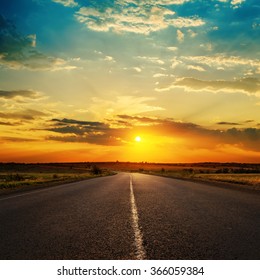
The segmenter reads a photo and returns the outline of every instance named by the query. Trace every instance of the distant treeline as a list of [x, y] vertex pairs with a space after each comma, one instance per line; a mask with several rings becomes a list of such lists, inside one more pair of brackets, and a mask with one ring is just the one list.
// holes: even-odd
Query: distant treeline
[[255, 174], [260, 173], [260, 168], [255, 168], [257, 169], [251, 168], [253, 169], [249, 168], [236, 168], [238, 169], [230, 168], [220, 168], [222, 169], [218, 169], [214, 172], [216, 173], [227, 174], [227, 173], [240, 174], [247, 174], [251, 173], [250, 174], [254, 173]]
[[123, 162], [116, 161], [112, 162], [76, 162], [54, 163], [17, 163], [13, 162], [5, 163], [0, 163], [0, 172], [55, 172], [85, 172], [88, 170], [91, 172], [96, 173], [100, 172], [100, 169], [117, 170], [128, 171], [153, 170], [162, 170], [166, 171], [173, 170], [182, 170], [188, 173], [238, 173], [242, 174], [249, 173], [260, 173], [260, 163], [242, 163], [228, 162], [224, 163], [214, 162], [185, 163], [165, 163], [143, 162]]

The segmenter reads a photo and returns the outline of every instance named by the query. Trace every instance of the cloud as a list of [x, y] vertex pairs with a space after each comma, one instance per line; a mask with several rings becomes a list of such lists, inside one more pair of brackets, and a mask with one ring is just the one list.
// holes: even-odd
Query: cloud
[[150, 62], [156, 64], [163, 65], [166, 63], [158, 57], [142, 56], [137, 56], [136, 58], [141, 60], [145, 60], [146, 62]]
[[115, 121], [120, 123], [118, 124], [121, 124], [123, 119], [123, 122], [126, 127], [131, 126], [129, 127], [138, 126], [147, 126], [156, 125], [162, 122], [166, 122], [165, 121], [155, 117], [154, 118], [150, 117], [140, 116], [118, 115], [116, 116], [120, 119]]
[[184, 78], [179, 80], [174, 84], [177, 86], [183, 86], [191, 89], [196, 90], [206, 89], [210, 91], [228, 91], [233, 92], [242, 91], [248, 94], [258, 95], [260, 90], [260, 82], [258, 79], [254, 78], [246, 78], [233, 81], [218, 80], [216, 81], [208, 81], [200, 80], [192, 78]]
[[4, 66], [11, 69], [18, 70], [22, 69], [26, 69], [34, 71], [46, 71], [48, 70], [53, 71], [68, 70], [72, 70], [78, 68], [75, 66], [69, 65], [68, 62], [63, 59], [49, 56], [47, 56], [39, 52], [35, 51], [31, 51], [28, 53], [22, 53], [22, 49], [20, 53], [12, 53], [0, 54], [0, 65], [2, 64]]
[[259, 79], [253, 78], [247, 78], [239, 79], [232, 81], [218, 80], [212, 81], [201, 80], [193, 78], [179, 78], [172, 84], [168, 86], [155, 89], [158, 91], [166, 91], [178, 87], [183, 87], [188, 91], [192, 90], [197, 91], [205, 90], [215, 92], [222, 91], [234, 93], [238, 92], [242, 92], [251, 95], [259, 96], [260, 92], [260, 83]]
[[260, 59], [253, 59], [245, 57], [237, 56], [229, 56], [222, 54], [216, 54], [218, 55], [208, 56], [173, 56], [171, 60], [172, 63], [171, 68], [175, 68], [178, 66], [182, 66], [182, 71], [186, 67], [187, 69], [192, 70], [196, 70], [202, 72], [209, 71], [216, 76], [220, 74], [222, 76], [219, 71], [224, 72], [222, 71], [229, 72], [234, 72], [233, 75], [238, 72], [243, 73], [245, 77], [248, 76], [254, 77], [254, 76], [258, 77], [260, 72]]
[[173, 69], [182, 64], [183, 62], [176, 57], [175, 56], [172, 60], [171, 58], [171, 68], [173, 68]]
[[234, 68], [240, 66], [250, 67], [256, 69], [254, 70], [260, 69], [260, 60], [258, 59], [253, 59], [245, 58], [238, 56], [227, 56], [219, 54], [220, 55], [210, 56], [181, 56], [180, 58], [182, 61], [199, 63], [200, 64], [206, 65], [213, 68], [223, 67], [226, 68]]
[[195, 0], [141, 0], [143, 1], [137, 0], [118, 0], [115, 2], [123, 4], [132, 4], [136, 5], [140, 4], [145, 5], [167, 5], [165, 6], [172, 5], [181, 5], [187, 2], [191, 2]]
[[35, 48], [36, 46], [36, 34], [30, 34], [32, 35], [28, 35], [27, 38], [31, 40], [31, 46]]
[[165, 109], [161, 107], [156, 105], [148, 104], [151, 102], [156, 104], [158, 102], [155, 102], [156, 98], [152, 97], [146, 97], [138, 96], [140, 97], [130, 96], [118, 96], [111, 100], [101, 99], [96, 97], [92, 99], [93, 104], [89, 106], [89, 111], [94, 113], [99, 119], [105, 117], [107, 118], [113, 116], [115, 113], [120, 114], [124, 113], [125, 114], [138, 114], [155, 111], [161, 111]]
[[189, 65], [186, 67], [190, 70], [194, 70], [202, 72], [206, 71], [203, 67], [196, 65]]
[[126, 32], [140, 34], [147, 34], [165, 29], [171, 26], [179, 28], [194, 27], [202, 26], [206, 23], [201, 19], [197, 17], [191, 17], [187, 18], [181, 17], [174, 17], [175, 13], [172, 9], [168, 8], [170, 4], [181, 4], [186, 1], [119, 1], [115, 1], [113, 6], [101, 6], [81, 7], [79, 11], [75, 15], [77, 20], [85, 25], [90, 29], [102, 32], [112, 31], [118, 33]]
[[42, 98], [42, 94], [39, 93], [31, 90], [14, 90], [12, 91], [0, 90], [0, 99], [16, 99], [17, 97], [20, 98], [37, 99], [38, 99]]
[[146, 34], [163, 29], [167, 27], [164, 16], [174, 14], [171, 10], [161, 8], [155, 9], [150, 8], [149, 12], [146, 14], [141, 6], [119, 5], [117, 7], [109, 8], [102, 11], [97, 8], [82, 7], [76, 14], [76, 17], [79, 22], [83, 23], [90, 29], [97, 31], [113, 31], [117, 33], [126, 32], [141, 34]]
[[233, 125], [234, 126], [241, 125], [241, 124], [233, 122], [226, 122], [222, 121], [217, 123], [219, 125], [227, 125], [232, 126]]
[[[197, 27], [204, 25], [206, 23], [202, 19], [194, 17], [190, 18], [186, 18], [180, 17], [179, 18], [173, 19], [167, 21], [168, 24], [173, 26], [177, 28]], [[192, 35], [195, 33], [191, 33]], [[195, 37], [194, 35], [193, 37]], [[190, 33], [190, 30], [189, 31]]]
[[245, 0], [232, 0], [231, 3], [231, 4], [234, 8], [238, 8], [244, 1], [245, 3]]
[[[156, 130], [156, 134], [161, 136], [186, 139], [190, 142], [190, 139], [193, 139], [194, 146], [198, 149], [199, 147], [207, 149], [215, 149], [219, 146], [228, 145], [239, 146], [245, 150], [251, 150], [255, 151], [260, 152], [260, 148], [259, 144], [260, 138], [260, 129], [254, 128], [243, 128], [245, 129], [230, 128], [226, 130], [213, 129], [209, 129], [201, 126], [194, 123], [189, 123], [177, 121], [170, 119], [156, 118], [122, 115], [117, 116], [122, 119], [128, 123], [128, 127], [129, 125], [136, 126], [136, 130], [141, 130], [145, 133], [146, 132], [154, 133]], [[223, 122], [223, 124], [232, 125], [231, 123]], [[235, 123], [233, 125], [240, 125]]]
[[163, 5], [179, 5], [183, 4], [187, 2], [191, 2], [194, 0], [157, 0], [159, 1], [155, 0], [151, 0], [151, 1], [146, 0], [146, 2], [150, 2], [151, 4], [151, 2]]
[[[45, 138], [49, 140], [63, 142], [76, 142], [107, 146], [122, 146], [132, 141], [128, 136], [140, 130], [144, 134], [158, 135], [159, 137], [177, 139], [182, 139], [185, 143], [189, 143], [190, 148], [216, 149], [221, 146], [230, 145], [234, 147], [238, 146], [242, 149], [260, 152], [260, 148], [259, 144], [260, 138], [260, 129], [254, 128], [247, 128], [239, 129], [232, 127], [228, 129], [209, 129], [194, 123], [177, 121], [173, 119], [165, 118], [151, 117], [136, 115], [121, 114], [103, 122], [97, 122], [69, 119], [53, 119], [46, 123], [47, 127], [43, 130], [53, 133]], [[218, 122], [219, 125], [236, 126], [240, 124], [229, 122]]]
[[48, 140], [58, 141], [65, 142], [77, 142], [94, 144], [99, 145], [112, 146], [116, 146], [123, 145], [128, 142], [127, 136], [133, 127], [138, 125], [142, 126], [153, 125], [160, 123], [161, 121], [155, 118], [136, 116], [118, 115], [116, 119], [111, 120], [107, 120], [107, 122], [100, 122], [82, 121], [70, 119], [65, 118], [61, 120], [57, 119], [52, 119], [50, 123], [51, 123], [51, 127], [44, 129], [55, 133], [59, 135], [52, 135], [47, 137]]
[[212, 51], [213, 48], [211, 43], [207, 43], [205, 44], [200, 44], [200, 47], [208, 51]]
[[118, 115], [119, 118], [126, 120], [131, 124], [135, 124], [137, 123], [141, 126], [147, 126], [153, 127], [156, 132], [158, 128], [160, 132], [164, 131], [163, 134], [168, 134], [167, 131], [168, 130], [170, 135], [174, 130], [174, 133], [178, 132], [178, 135], [185, 134], [189, 132], [190, 131], [204, 131], [205, 129], [197, 124], [180, 122], [176, 121], [171, 118], [165, 118], [167, 119], [160, 118], [156, 118], [140, 116]]
[[157, 73], [152, 76], [155, 78], [167, 77], [169, 75], [161, 73]]
[[120, 146], [124, 144], [119, 138], [106, 135], [93, 135], [87, 134], [89, 135], [84, 135], [78, 136], [80, 135], [64, 136], [50, 136], [45, 139], [49, 140], [62, 142], [73, 143], [86, 143], [98, 145], [109, 146]]
[[38, 141], [38, 139], [27, 138], [17, 137], [1, 137], [0, 139], [5, 141], [12, 142], [18, 142], [16, 143], [23, 142], [31, 142]]
[[[232, 129], [228, 129], [225, 133], [227, 138], [232, 141], [232, 140], [237, 142], [239, 141], [245, 144], [247, 143], [250, 144], [251, 147], [255, 144], [259, 143], [260, 139], [260, 129], [254, 128], [250, 128], [242, 129], [230, 128]], [[258, 146], [259, 147], [255, 147], [255, 150], [260, 151], [260, 147]]]
[[[86, 121], [82, 121], [71, 119], [63, 118], [65, 119], [52, 119], [51, 121], [56, 123], [56, 125], [65, 125], [69, 124], [78, 125], [82, 125], [86, 127], [95, 128], [99, 127], [104, 127], [104, 123], [100, 122]], [[106, 125], [105, 127], [107, 127]]]
[[178, 49], [178, 47], [172, 46], [166, 48], [169, 50], [172, 51], [177, 51]]
[[52, 0], [53, 2], [61, 4], [66, 7], [74, 7], [78, 6], [78, 2], [77, 4], [74, 0]]
[[129, 71], [133, 73], [133, 72], [137, 73], [135, 72], [140, 73], [142, 72], [142, 68], [136, 66], [134, 67], [129, 67], [131, 68], [125, 67], [124, 66], [123, 70]]
[[179, 30], [177, 30], [177, 39], [179, 42], [183, 42], [184, 40], [184, 33]]
[[133, 67], [134, 70], [139, 73], [143, 71], [142, 70], [140, 67]]
[[190, 29], [189, 28], [188, 33], [191, 38], [194, 38], [199, 34], [195, 32], [194, 31]]
[[29, 109], [26, 110], [13, 112], [7, 112], [9, 113], [4, 112], [0, 112], [0, 118], [7, 119], [19, 120], [30, 121], [38, 119], [43, 117], [47, 117], [50, 115], [48, 114], [40, 111]]
[[115, 59], [111, 56], [105, 56], [104, 61], [115, 62]]
[[0, 121], [0, 125], [7, 126], [11, 126], [18, 125], [13, 123]]
[[111, 62], [115, 63], [116, 62], [115, 58], [109, 55], [105, 55], [104, 53], [100, 51], [94, 50], [94, 53], [100, 57], [100, 60], [104, 61]]
[[0, 65], [16, 70], [20, 69], [39, 70], [49, 70], [53, 71], [62, 70], [71, 70], [77, 67], [68, 64], [64, 59], [46, 55], [36, 50], [36, 34], [32, 34], [27, 36], [24, 36], [18, 33], [13, 23], [7, 20], [2, 16], [0, 14]]
[[49, 140], [64, 142], [77, 142], [94, 144], [98, 145], [115, 146], [120, 145], [124, 145], [119, 136], [120, 134], [120, 129], [111, 128], [108, 124], [100, 122], [82, 121], [71, 119], [67, 119], [65, 118], [61, 120], [59, 119], [52, 119], [50, 123], [54, 123], [50, 127], [43, 130], [54, 132], [60, 135], [52, 135], [47, 137], [48, 141]]

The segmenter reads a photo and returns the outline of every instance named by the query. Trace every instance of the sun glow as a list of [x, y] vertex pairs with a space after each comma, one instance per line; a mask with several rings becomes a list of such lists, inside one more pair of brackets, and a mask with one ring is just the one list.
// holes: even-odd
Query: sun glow
[[141, 142], [141, 137], [140, 136], [136, 136], [135, 139], [136, 142]]

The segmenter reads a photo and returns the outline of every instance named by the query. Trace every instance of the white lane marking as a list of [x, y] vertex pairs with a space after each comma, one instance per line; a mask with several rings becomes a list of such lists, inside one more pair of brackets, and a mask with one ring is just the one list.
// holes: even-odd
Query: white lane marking
[[133, 189], [132, 177], [130, 175], [130, 200], [131, 204], [132, 220], [132, 226], [134, 231], [135, 241], [136, 253], [136, 257], [138, 260], [142, 260], [146, 258], [146, 254], [145, 250], [143, 246], [143, 236], [139, 226], [139, 221], [137, 207], [135, 201], [135, 199]]

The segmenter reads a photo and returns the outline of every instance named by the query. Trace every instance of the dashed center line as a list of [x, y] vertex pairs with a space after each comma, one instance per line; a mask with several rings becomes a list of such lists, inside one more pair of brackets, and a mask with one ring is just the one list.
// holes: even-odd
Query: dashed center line
[[139, 220], [138, 213], [133, 190], [133, 185], [132, 178], [130, 175], [130, 200], [131, 204], [132, 220], [132, 225], [134, 232], [135, 240], [136, 254], [135, 252], [136, 258], [136, 259], [141, 260], [146, 259], [146, 254], [145, 250], [143, 246], [143, 235], [140, 229], [139, 224]]

